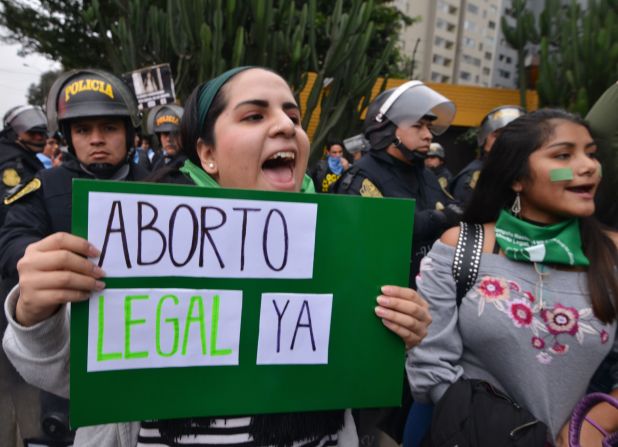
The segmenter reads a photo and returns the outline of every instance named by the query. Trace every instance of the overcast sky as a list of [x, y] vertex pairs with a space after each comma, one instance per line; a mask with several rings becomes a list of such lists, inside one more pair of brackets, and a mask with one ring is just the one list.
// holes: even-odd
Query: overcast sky
[[3, 117], [6, 111], [14, 106], [25, 104], [28, 87], [33, 83], [38, 83], [41, 74], [46, 71], [52, 69], [58, 69], [59, 65], [39, 55], [31, 55], [23, 58], [17, 55], [19, 49], [19, 45], [10, 45], [0, 42], [0, 119]]

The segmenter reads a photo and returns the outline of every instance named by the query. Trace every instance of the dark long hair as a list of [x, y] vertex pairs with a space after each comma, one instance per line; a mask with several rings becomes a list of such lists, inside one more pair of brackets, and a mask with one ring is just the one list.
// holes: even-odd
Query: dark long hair
[[[471, 223], [487, 223], [496, 221], [501, 210], [510, 208], [516, 196], [511, 186], [517, 181], [529, 179], [530, 171], [528, 162], [530, 155], [548, 141], [553, 134], [558, 121], [567, 121], [584, 127], [590, 131], [589, 126], [580, 117], [558, 109], [542, 109], [517, 118], [502, 129], [486, 159], [471, 200], [464, 215], [464, 220]], [[592, 305], [595, 316], [606, 324], [616, 319], [618, 307], [618, 281], [616, 271], [618, 267], [618, 253], [615, 245], [605, 232], [605, 228], [593, 217], [579, 219], [584, 252], [590, 261], [590, 265], [587, 271], [587, 281]]]
[[214, 126], [217, 119], [227, 105], [226, 85], [222, 86], [214, 98], [206, 116], [204, 126], [202, 127], [199, 120], [199, 97], [204, 85], [204, 83], [193, 90], [185, 105], [185, 110], [181, 122], [181, 128], [180, 132], [181, 140], [181, 152], [194, 163], [199, 166], [201, 163], [196, 150], [197, 142], [200, 137], [207, 144], [215, 146]]

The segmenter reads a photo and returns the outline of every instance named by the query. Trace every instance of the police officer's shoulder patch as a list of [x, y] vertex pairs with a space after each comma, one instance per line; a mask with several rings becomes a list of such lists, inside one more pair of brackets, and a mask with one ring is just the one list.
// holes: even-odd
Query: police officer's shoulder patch
[[41, 187], [41, 182], [39, 178], [34, 178], [20, 187], [10, 191], [10, 192], [4, 199], [4, 204], [9, 205], [13, 203], [23, 197], [37, 190]]
[[471, 189], [475, 189], [478, 179], [480, 175], [480, 170], [477, 170], [472, 173], [471, 178], [469, 182], [469, 186]]
[[21, 182], [21, 178], [17, 171], [13, 168], [5, 168], [2, 173], [2, 181], [5, 186], [10, 187], [15, 187]]
[[374, 183], [369, 180], [370, 179], [365, 178], [362, 182], [360, 190], [360, 195], [366, 197], [383, 197], [383, 196], [379, 189], [376, 187]]
[[453, 200], [454, 200], [454, 198], [452, 194], [448, 191], [449, 182], [447, 178], [443, 176], [442, 176], [438, 178], [438, 182], [443, 193], [449, 198]]

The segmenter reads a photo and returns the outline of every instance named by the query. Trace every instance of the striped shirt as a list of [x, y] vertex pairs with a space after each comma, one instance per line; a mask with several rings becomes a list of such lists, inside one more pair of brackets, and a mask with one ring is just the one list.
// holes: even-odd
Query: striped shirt
[[[239, 417], [237, 418], [229, 418], [215, 419], [209, 427], [194, 428], [195, 434], [184, 435], [176, 440], [176, 444], [189, 447], [198, 446], [217, 446], [240, 447], [260, 447], [253, 440], [249, 432], [249, 426], [251, 422], [251, 417]], [[143, 421], [140, 426], [137, 447], [160, 447], [169, 446], [161, 436], [157, 421]], [[294, 442], [293, 447], [318, 447], [337, 446], [339, 436], [335, 433], [324, 437], [318, 440]]]

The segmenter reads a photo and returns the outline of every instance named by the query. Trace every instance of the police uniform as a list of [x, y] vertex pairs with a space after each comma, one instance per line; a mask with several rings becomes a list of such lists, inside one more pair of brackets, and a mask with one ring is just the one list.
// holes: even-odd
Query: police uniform
[[449, 187], [449, 191], [454, 198], [464, 204], [467, 204], [470, 200], [472, 196], [484, 162], [480, 159], [476, 159], [471, 162], [451, 180]]
[[[38, 175], [5, 198], [4, 202], [8, 207], [5, 224], [0, 230], [0, 272], [4, 278], [15, 277], [17, 273], [16, 268], [17, 261], [22, 257], [28, 245], [56, 232], [71, 232], [72, 188], [72, 180], [76, 178], [93, 179], [93, 175], [85, 171], [77, 160], [70, 154], [65, 154], [65, 160], [62, 165], [56, 168], [40, 171]], [[138, 166], [127, 164], [125, 169], [121, 168], [118, 176], [109, 180], [142, 180], [148, 175], [147, 171]]]
[[[414, 279], [419, 270], [420, 260], [429, 250], [433, 243], [448, 226], [444, 213], [440, 212], [453, 201], [440, 186], [434, 174], [424, 167], [423, 163], [408, 164], [393, 157], [383, 150], [379, 151], [371, 150], [367, 155], [357, 162], [342, 177], [335, 187], [336, 192], [342, 194], [359, 195], [369, 197], [388, 197], [416, 199], [413, 234], [413, 243], [409, 284], [414, 285]], [[388, 231], [388, 225], [384, 225], [384, 231]]]
[[440, 185], [443, 190], [448, 191], [448, 186], [453, 176], [448, 168], [443, 164], [435, 168], [429, 168], [434, 174], [437, 178]]
[[[9, 191], [23, 184], [29, 180], [40, 170], [44, 167], [34, 152], [27, 150], [18, 143], [2, 137], [0, 140], [0, 174], [2, 177], [0, 184], [0, 198], [4, 198]], [[6, 207], [0, 204], [0, 226], [3, 224], [6, 213]]]
[[168, 155], [163, 150], [159, 150], [153, 157], [151, 164], [151, 171], [155, 171], [164, 167], [169, 166], [181, 166], [187, 158], [182, 153], [178, 153], [172, 156]]

